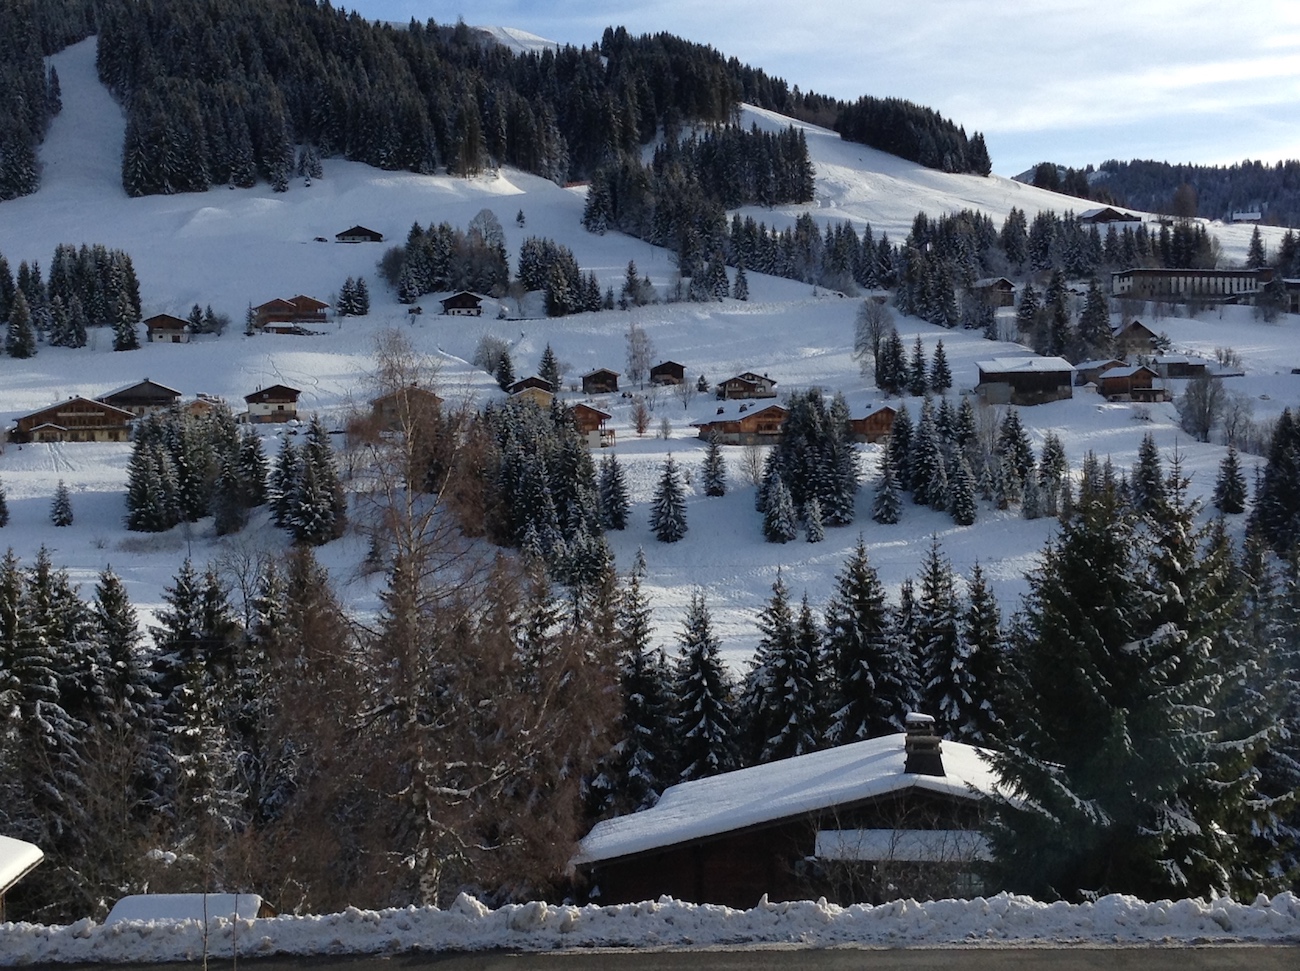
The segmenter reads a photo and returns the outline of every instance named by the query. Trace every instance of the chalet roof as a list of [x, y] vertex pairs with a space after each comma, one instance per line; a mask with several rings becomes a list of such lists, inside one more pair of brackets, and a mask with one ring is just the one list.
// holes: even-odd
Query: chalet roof
[[101, 396], [98, 400], [107, 402], [111, 399], [117, 399], [125, 401], [140, 400], [151, 400], [161, 397], [169, 397], [174, 399], [182, 397], [182, 392], [146, 378], [141, 381]]
[[972, 285], [973, 289], [983, 289], [1004, 283], [1007, 287], [1014, 289], [1015, 285], [1013, 281], [1003, 276], [998, 277], [991, 277], [976, 279]]
[[752, 383], [766, 383], [775, 386], [778, 382], [766, 375], [760, 375], [750, 371], [746, 371], [727, 379], [724, 383], [737, 380]]
[[1086, 210], [1078, 214], [1078, 219], [1082, 221], [1130, 221], [1141, 222], [1141, 217], [1135, 214], [1109, 207], [1099, 207]]
[[611, 375], [616, 377], [621, 376], [621, 372], [615, 371], [611, 369], [602, 367], [588, 372], [580, 376], [586, 378], [604, 374]]
[[744, 418], [748, 418], [776, 409], [783, 419], [787, 412], [785, 407], [776, 403], [761, 404], [753, 401], [731, 400], [718, 403], [716, 414], [700, 421], [691, 423], [691, 427], [706, 427], [711, 424], [735, 421]]
[[1074, 366], [1061, 357], [1027, 356], [1014, 358], [997, 358], [977, 362], [977, 366], [981, 372], [1002, 374], [1011, 373], [1053, 373], [1073, 370]]
[[979, 800], [997, 792], [997, 778], [976, 747], [948, 740], [942, 742], [943, 776], [905, 773], [905, 734], [897, 733], [759, 765], [669, 787], [654, 808], [599, 822], [581, 842], [573, 864], [588, 864], [637, 854], [883, 796], [911, 788], [968, 800]]
[[59, 408], [64, 407], [73, 402], [83, 403], [91, 406], [110, 415], [120, 416], [124, 422], [133, 421], [136, 417], [132, 412], [112, 405], [102, 401], [89, 399], [81, 396], [73, 396], [14, 419], [19, 422], [29, 418], [35, 418]]
[[326, 309], [330, 305], [315, 298], [301, 294], [291, 297], [289, 301], [298, 311], [313, 311]]
[[244, 400], [249, 403], [255, 402], [278, 401], [297, 401], [302, 391], [281, 384], [277, 384], [256, 391], [245, 396]]
[[147, 329], [153, 330], [160, 329], [173, 330], [184, 329], [190, 325], [186, 319], [163, 313], [152, 316], [144, 320]]
[[602, 421], [610, 419], [612, 415], [582, 402], [570, 406], [574, 412], [590, 413], [591, 416], [600, 418]]
[[281, 298], [273, 298], [273, 299], [253, 308], [255, 312], [294, 312], [297, 308], [293, 302]]
[[550, 382], [538, 376], [534, 375], [526, 377], [514, 382], [506, 389], [508, 394], [512, 395], [526, 389], [533, 388], [553, 393], [554, 389]]
[[2, 895], [19, 880], [43, 861], [44, 857], [43, 852], [35, 845], [18, 839], [0, 835], [0, 895]]
[[1139, 330], [1144, 331], [1154, 336], [1154, 332], [1139, 320], [1132, 320], [1128, 324], [1118, 323], [1114, 323], [1109, 326], [1113, 334], [1117, 334], [1132, 330]]
[[1158, 373], [1153, 369], [1145, 365], [1132, 365], [1134, 366], [1117, 367], [1106, 370], [1101, 376], [1101, 380], [1110, 380], [1131, 377], [1142, 371], [1146, 371], [1154, 376], [1158, 376]]
[[1124, 364], [1125, 362], [1119, 359], [1113, 358], [1097, 359], [1082, 361], [1074, 365], [1075, 369], [1081, 371], [1092, 370], [1109, 366], [1119, 366]]
[[336, 234], [336, 239], [347, 237], [363, 236], [381, 240], [383, 239], [382, 234], [363, 226], [357, 225]]
[[445, 305], [453, 302], [472, 303], [476, 304], [481, 303], [484, 297], [471, 291], [465, 290], [461, 290], [439, 299], [439, 302]]
[[671, 360], [667, 360], [655, 365], [651, 368], [651, 372], [665, 368], [684, 369], [685, 365]]

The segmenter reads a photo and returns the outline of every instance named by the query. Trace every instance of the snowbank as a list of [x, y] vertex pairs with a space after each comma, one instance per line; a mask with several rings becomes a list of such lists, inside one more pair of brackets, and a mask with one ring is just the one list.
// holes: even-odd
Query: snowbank
[[[920, 903], [910, 900], [843, 908], [824, 902], [761, 903], [749, 911], [670, 900], [617, 906], [558, 906], [535, 902], [492, 910], [464, 894], [447, 910], [409, 907], [375, 912], [352, 909], [333, 915], [216, 922], [206, 944], [209, 957], [326, 954], [352, 954], [500, 949], [535, 951], [599, 947], [742, 947], [764, 945], [911, 947], [950, 945], [990, 947], [1075, 943], [1134, 945], [1138, 944], [1293, 943], [1300, 941], [1300, 897], [1288, 893], [1243, 904], [1228, 899], [1146, 902], [1116, 894], [1086, 905], [1046, 904], [1014, 895]], [[0, 925], [0, 964], [190, 961], [202, 955], [204, 947], [199, 921], [129, 921], [105, 926], [86, 920], [64, 927], [12, 923]]]

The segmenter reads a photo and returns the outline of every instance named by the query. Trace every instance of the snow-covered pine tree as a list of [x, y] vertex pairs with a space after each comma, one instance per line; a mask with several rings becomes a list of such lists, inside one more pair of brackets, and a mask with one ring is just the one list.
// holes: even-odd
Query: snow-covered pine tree
[[1035, 457], [1029, 437], [1020, 420], [1019, 413], [1016, 408], [1010, 408], [999, 427], [995, 448], [996, 455], [1008, 459], [1010, 470], [1014, 472], [1016, 480], [1014, 491], [1016, 495], [1020, 494], [1027, 479], [1035, 471]]
[[977, 509], [974, 477], [964, 452], [958, 451], [952, 478], [949, 482], [949, 511], [955, 524], [962, 526], [973, 525], [977, 517]]
[[957, 740], [979, 745], [990, 745], [1003, 727], [999, 719], [1001, 695], [1005, 693], [1007, 676], [999, 606], [982, 568], [977, 560], [967, 580], [966, 607], [961, 617], [959, 634], [965, 659], [966, 690], [974, 704], [964, 711], [961, 722], [947, 724], [949, 736]]
[[899, 490], [908, 492], [912, 487], [912, 458], [914, 433], [910, 414], [905, 402], [899, 404], [887, 443], [885, 460], [892, 466]]
[[1146, 515], [1155, 516], [1160, 515], [1167, 500], [1166, 482], [1159, 451], [1152, 434], [1148, 432], [1144, 436], [1138, 452], [1138, 458], [1133, 467], [1130, 482], [1132, 502], [1135, 510]]
[[931, 391], [942, 396], [952, 387], [952, 377], [951, 370], [947, 361], [942, 339], [937, 341], [930, 367], [929, 386]]
[[789, 491], [781, 478], [777, 477], [768, 489], [764, 505], [763, 533], [768, 542], [787, 543], [797, 538], [797, 519]]
[[[940, 497], [940, 474], [942, 470], [946, 479], [942, 449], [935, 423], [932, 399], [927, 397], [923, 403], [917, 428], [911, 448], [911, 460], [913, 502], [918, 505], [930, 505]], [[946, 500], [946, 482], [942, 498]]]
[[736, 300], [743, 301], [747, 301], [749, 296], [749, 290], [747, 276], [743, 262], [737, 265], [735, 279], [733, 287], [733, 295]]
[[549, 383], [553, 389], [557, 390], [561, 388], [562, 377], [556, 357], [549, 342], [545, 347], [538, 366], [538, 376]]
[[64, 480], [60, 479], [57, 484], [50, 512], [50, 522], [57, 527], [66, 527], [73, 525], [74, 517], [70, 492]]
[[960, 606], [950, 562], [941, 553], [937, 536], [933, 537], [921, 566], [913, 653], [921, 662], [921, 709], [945, 726], [964, 724], [977, 703], [972, 696], [965, 641], [959, 636]]
[[880, 470], [872, 507], [872, 520], [887, 525], [897, 524], [901, 516], [902, 504], [896, 481], [893, 464], [889, 461], [888, 456], [883, 456], [879, 464]]
[[675, 672], [673, 693], [676, 700], [674, 718], [679, 746], [680, 782], [704, 778], [737, 768], [739, 764], [734, 687], [720, 655], [720, 645], [712, 631], [711, 620], [702, 592], [693, 592], [681, 633], [678, 635], [679, 651]]
[[1213, 494], [1213, 503], [1216, 509], [1225, 514], [1238, 514], [1244, 512], [1246, 497], [1246, 481], [1241, 469], [1235, 445], [1229, 444], [1227, 452], [1219, 467]]
[[2, 483], [0, 483], [0, 528], [8, 525], [10, 516], [6, 494]]
[[601, 526], [605, 529], [621, 530], [626, 528], [630, 506], [627, 489], [622, 469], [616, 457], [612, 453], [602, 457], [599, 470], [598, 495]]
[[870, 564], [864, 541], [859, 537], [858, 545], [836, 577], [834, 591], [826, 609], [825, 651], [833, 671], [833, 689], [829, 699], [830, 723], [826, 736], [833, 746], [903, 730], [903, 718], [915, 705], [917, 675], [909, 652], [900, 646], [892, 635], [891, 619], [884, 588], [874, 567]]
[[678, 468], [670, 453], [664, 463], [652, 503], [650, 525], [652, 531], [660, 542], [672, 543], [681, 539], [687, 531], [686, 510], [683, 486]]
[[814, 495], [805, 506], [805, 537], [809, 544], [824, 541], [825, 533], [822, 518], [820, 501]]
[[930, 389], [927, 364], [921, 339], [919, 335], [915, 339], [907, 373], [907, 390], [909, 394], [918, 397], [926, 395]]
[[806, 627], [797, 620], [790, 604], [788, 589], [779, 572], [771, 597], [759, 615], [758, 626], [761, 635], [752, 667], [745, 680], [740, 703], [747, 736], [747, 762], [758, 763], [805, 754], [819, 747], [821, 735], [820, 716], [822, 708], [818, 671], [818, 645], [810, 611]]
[[712, 497], [720, 497], [726, 494], [726, 465], [718, 439], [714, 434], [710, 439], [703, 466], [703, 484], [705, 495]]
[[15, 293], [9, 310], [5, 341], [5, 351], [10, 357], [24, 359], [32, 357], [37, 351], [36, 336], [30, 308], [27, 299], [22, 290], [18, 289]]

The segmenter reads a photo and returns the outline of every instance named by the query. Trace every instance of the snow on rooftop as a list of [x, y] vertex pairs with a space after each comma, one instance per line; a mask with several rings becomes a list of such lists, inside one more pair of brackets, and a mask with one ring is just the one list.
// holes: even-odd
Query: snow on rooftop
[[1070, 371], [1075, 367], [1061, 357], [1026, 356], [1013, 358], [1007, 357], [977, 361], [977, 367], [983, 372], [1006, 373], [1047, 372]]
[[257, 894], [207, 893], [175, 893], [171, 894], [140, 894], [123, 897], [115, 903], [105, 921], [106, 926], [125, 921], [213, 921], [234, 916], [246, 920], [257, 918], [264, 900]]
[[44, 860], [43, 852], [35, 845], [21, 840], [0, 835], [0, 895]]
[[910, 787], [966, 798], [980, 798], [995, 793], [996, 777], [975, 747], [952, 741], [943, 742], [944, 777], [904, 773], [905, 735], [898, 733], [671, 786], [653, 808], [599, 822], [581, 842], [574, 864], [587, 864], [652, 850], [831, 807], [881, 796]]

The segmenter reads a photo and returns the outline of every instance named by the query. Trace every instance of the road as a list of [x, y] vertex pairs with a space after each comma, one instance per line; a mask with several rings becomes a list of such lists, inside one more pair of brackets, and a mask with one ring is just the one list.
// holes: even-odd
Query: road
[[[237, 964], [248, 971], [304, 971], [321, 968], [330, 971], [539, 971], [795, 971], [1033, 971], [1296, 971], [1300, 966], [1300, 946], [1261, 946], [1153, 947], [1075, 947], [972, 949], [862, 949], [850, 947], [807, 949], [777, 947], [738, 951], [688, 951], [602, 950], [544, 953], [492, 952], [349, 957], [326, 956], [243, 959]], [[53, 971], [108, 971], [123, 965], [54, 965], [27, 967]], [[191, 971], [200, 965], [196, 963], [142, 965], [150, 971]], [[210, 971], [232, 968], [230, 960], [210, 959]]]

